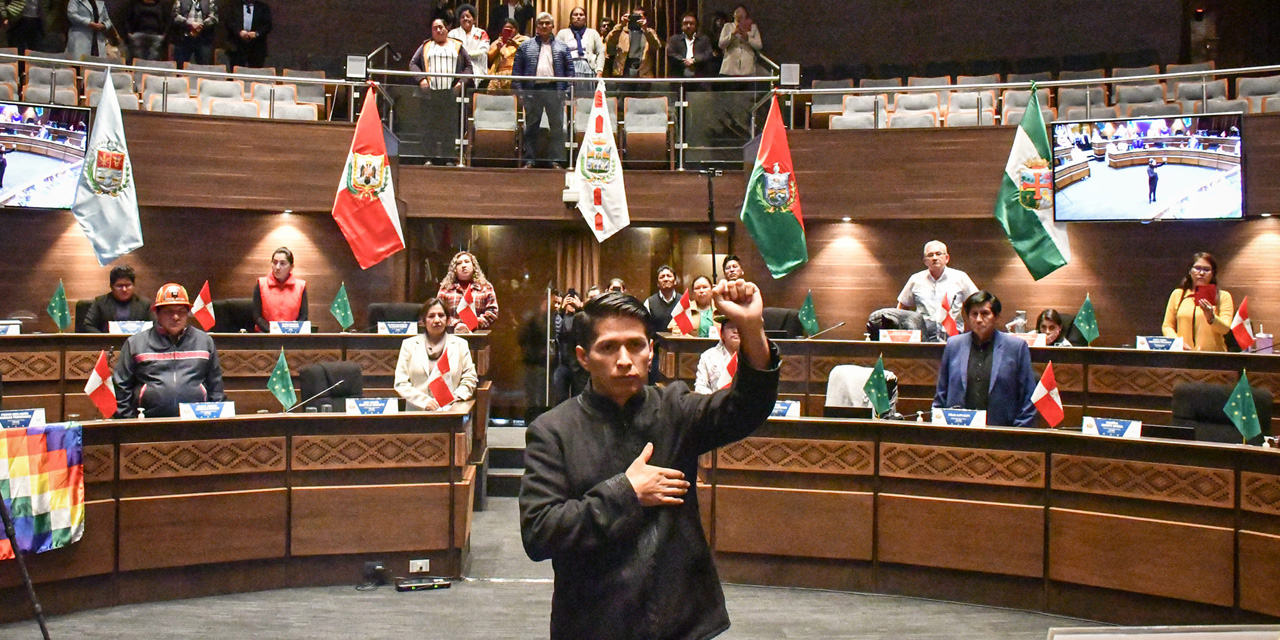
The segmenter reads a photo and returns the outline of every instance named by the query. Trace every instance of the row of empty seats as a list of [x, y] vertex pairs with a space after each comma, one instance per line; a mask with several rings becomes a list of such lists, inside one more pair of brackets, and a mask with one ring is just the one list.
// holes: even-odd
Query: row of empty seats
[[[615, 96], [606, 99], [611, 127], [625, 159], [632, 162], [661, 163], [669, 165], [672, 159], [669, 152], [672, 122], [670, 116], [668, 99], [664, 97], [643, 98], [635, 97], [624, 97], [622, 115], [619, 119], [618, 100]], [[477, 93], [474, 97], [473, 122], [474, 140], [471, 146], [472, 158], [491, 159], [509, 159], [522, 158], [524, 150], [518, 148], [520, 141], [519, 130], [528, 123], [523, 123], [517, 98], [513, 95]], [[576, 142], [580, 141], [589, 125], [592, 98], [577, 98], [570, 107]], [[540, 125], [546, 127], [545, 118]]]

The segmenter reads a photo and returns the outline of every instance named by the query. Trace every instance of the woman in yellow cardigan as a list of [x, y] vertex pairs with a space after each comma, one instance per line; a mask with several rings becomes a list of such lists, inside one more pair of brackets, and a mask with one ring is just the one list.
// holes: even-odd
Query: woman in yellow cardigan
[[1172, 338], [1182, 337], [1185, 350], [1227, 352], [1224, 336], [1229, 331], [1234, 312], [1233, 299], [1227, 291], [1218, 288], [1216, 305], [1206, 300], [1194, 301], [1196, 286], [1217, 284], [1217, 264], [1213, 256], [1205, 251], [1194, 254], [1192, 267], [1178, 289], [1171, 293], [1166, 310], [1162, 329], [1164, 336]]

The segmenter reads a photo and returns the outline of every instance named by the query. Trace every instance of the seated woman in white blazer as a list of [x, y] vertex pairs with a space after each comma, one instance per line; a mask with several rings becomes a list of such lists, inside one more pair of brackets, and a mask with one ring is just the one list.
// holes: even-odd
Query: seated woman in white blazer
[[394, 379], [394, 390], [407, 401], [407, 409], [432, 411], [442, 409], [428, 387], [442, 354], [447, 354], [447, 370], [442, 376], [457, 402], [468, 400], [474, 396], [477, 383], [477, 376], [467, 340], [446, 332], [452, 321], [451, 314], [445, 303], [438, 298], [432, 298], [422, 305], [419, 312], [419, 321], [426, 333], [408, 338], [402, 344]]

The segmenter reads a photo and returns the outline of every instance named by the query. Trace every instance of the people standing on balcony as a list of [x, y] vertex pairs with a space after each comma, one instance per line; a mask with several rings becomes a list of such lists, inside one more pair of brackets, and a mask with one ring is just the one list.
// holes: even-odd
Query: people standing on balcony
[[723, 56], [720, 71], [721, 75], [744, 77], [754, 75], [756, 70], [756, 58], [763, 45], [758, 27], [753, 22], [745, 5], [738, 5], [733, 11], [733, 22], [725, 25], [720, 32], [719, 43]]
[[130, 52], [134, 59], [153, 60], [162, 60], [165, 56], [163, 48], [165, 36], [169, 21], [169, 16], [164, 7], [158, 0], [133, 0], [128, 7], [124, 24], [130, 46]]
[[67, 6], [67, 16], [69, 24], [66, 53], [72, 60], [78, 60], [85, 55], [96, 57], [105, 56], [108, 39], [108, 35], [114, 28], [103, 0], [71, 0]]
[[[525, 168], [533, 167], [538, 160], [549, 164], [553, 169], [561, 169], [565, 160], [564, 102], [568, 89], [568, 82], [515, 80], [515, 87], [523, 102], [525, 113], [523, 146]], [[523, 43], [517, 52], [513, 70], [514, 76], [536, 76], [542, 78], [572, 78], [572, 63], [568, 48], [554, 37], [554, 21], [550, 13], [539, 13], [536, 22], [536, 37]], [[548, 122], [549, 130], [546, 152], [537, 152], [539, 139], [543, 137], [540, 125], [544, 113]]]
[[[604, 67], [606, 50], [601, 35], [587, 26], [586, 10], [582, 7], [574, 7], [570, 13], [570, 26], [559, 31], [556, 38], [568, 47], [573, 65], [573, 76], [580, 78], [597, 78], [602, 76]], [[593, 82], [576, 83], [575, 88], [578, 97], [589, 97], [594, 89]]]
[[[488, 52], [488, 59], [490, 60], [489, 75], [511, 75], [514, 65], [515, 58], [520, 46], [530, 38], [520, 34], [517, 22], [513, 19], [507, 19], [497, 38], [493, 40]], [[494, 92], [506, 92], [511, 89], [511, 80], [492, 80], [489, 85], [489, 91]]]
[[662, 41], [654, 29], [650, 27], [649, 9], [642, 6], [622, 16], [618, 24], [613, 27], [605, 39], [605, 44], [613, 59], [612, 77], [657, 78], [658, 56], [663, 49]]
[[507, 19], [515, 20], [518, 32], [526, 35], [529, 31], [530, 21], [534, 18], [536, 11], [533, 4], [527, 0], [505, 0], [505, 2], [499, 3], [491, 8], [487, 30], [491, 40], [496, 39]]
[[448, 37], [460, 42], [470, 58], [475, 74], [484, 74], [488, 68], [490, 41], [488, 33], [476, 25], [476, 8], [470, 4], [463, 4], [458, 7], [457, 14], [457, 27], [448, 32]]
[[173, 40], [173, 58], [180, 68], [189, 61], [199, 64], [211, 64], [213, 60], [213, 53], [215, 34], [215, 27], [218, 22], [218, 12], [216, 0], [175, 0], [172, 13], [172, 22], [177, 33]]
[[267, 37], [272, 28], [271, 10], [267, 3], [260, 0], [244, 0], [236, 5], [228, 20], [227, 30], [230, 58], [233, 66], [264, 67], [267, 53]]
[[713, 52], [710, 38], [698, 31], [698, 20], [695, 13], [689, 12], [681, 18], [681, 32], [671, 37], [666, 45], [666, 54], [668, 58], [668, 76], [690, 78], [710, 75], [707, 68], [713, 59]]
[[442, 19], [437, 18], [431, 22], [431, 38], [418, 47], [410, 60], [410, 71], [422, 73], [454, 74], [454, 77], [425, 77], [419, 80], [419, 86], [423, 89], [446, 90], [452, 88], [459, 89], [464, 81], [463, 77], [473, 73], [472, 61], [461, 42], [448, 38], [448, 28]]

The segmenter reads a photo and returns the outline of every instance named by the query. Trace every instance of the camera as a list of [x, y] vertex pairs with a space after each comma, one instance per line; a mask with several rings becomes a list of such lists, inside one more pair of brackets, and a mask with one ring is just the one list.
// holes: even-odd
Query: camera
[[639, 31], [643, 28], [640, 23], [643, 18], [642, 14], [638, 13], [632, 13], [629, 17], [629, 29], [632, 31]]

